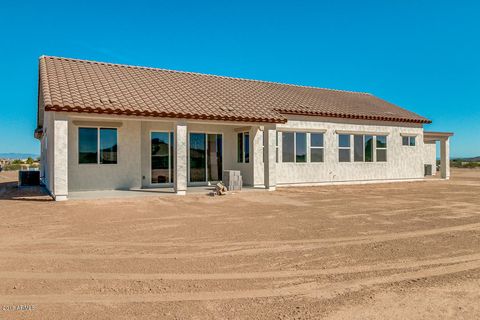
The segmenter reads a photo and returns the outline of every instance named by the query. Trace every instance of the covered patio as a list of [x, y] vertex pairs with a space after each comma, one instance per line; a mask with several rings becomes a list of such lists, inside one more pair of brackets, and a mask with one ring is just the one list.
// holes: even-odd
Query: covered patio
[[[48, 170], [52, 176], [45, 175], [46, 167], [42, 167], [42, 174], [46, 183], [52, 183], [56, 200], [81, 198], [140, 196], [166, 194], [184, 195], [188, 193], [210, 193], [209, 187], [222, 180], [223, 170], [236, 170], [241, 172], [244, 186], [257, 189], [261, 188], [271, 190], [275, 189], [276, 158], [275, 142], [276, 128], [275, 124], [251, 123], [247, 122], [158, 119], [143, 117], [96, 115], [74, 115], [63, 113], [50, 113], [51, 119], [47, 118], [50, 136], [56, 141], [52, 156], [55, 170]], [[107, 141], [102, 142], [104, 130], [108, 130], [111, 138]], [[83, 162], [87, 148], [91, 162]], [[42, 140], [42, 147], [45, 148], [46, 140]], [[105, 163], [105, 156], [110, 161]]]
[[450, 149], [449, 140], [454, 134], [450, 132], [434, 132], [424, 131], [424, 143], [435, 143], [440, 142], [440, 175], [442, 179], [450, 179]]

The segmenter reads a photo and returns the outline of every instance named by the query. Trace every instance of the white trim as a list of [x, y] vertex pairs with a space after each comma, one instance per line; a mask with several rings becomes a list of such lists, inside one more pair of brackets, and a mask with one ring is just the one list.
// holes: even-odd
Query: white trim
[[[337, 162], [342, 164], [347, 163], [352, 163], [355, 161], [351, 161], [354, 159], [353, 142], [353, 135], [349, 133], [338, 133], [336, 134], [337, 140], [337, 144], [336, 142], [337, 148]], [[340, 144], [340, 135], [348, 135], [349, 137], [349, 146], [347, 147], [341, 147]], [[340, 150], [349, 150], [350, 158], [349, 156], [349, 161], [340, 161]]]
[[121, 122], [112, 122], [92, 121], [72, 120], [72, 123], [77, 126], [82, 127], [101, 127], [114, 128], [118, 128], [122, 127], [123, 123]]
[[387, 136], [391, 133], [387, 132], [381, 132], [371, 131], [367, 131], [357, 130], [359, 131], [353, 130], [335, 130], [335, 133], [340, 134], [347, 135], [345, 134], [356, 135], [376, 135]]
[[[325, 163], [325, 133], [323, 132], [309, 132], [307, 135], [308, 157], [308, 162], [316, 164]], [[323, 157], [322, 161], [312, 161], [311, 152], [312, 149], [319, 149], [323, 150]], [[322, 146], [312, 146], [311, 143], [311, 138], [312, 134], [322, 134], [322, 142], [323, 142]]]
[[317, 133], [325, 133], [328, 131], [325, 129], [321, 129], [323, 128], [318, 129], [314, 128], [296, 128], [282, 127], [278, 127], [277, 131], [280, 132], [291, 132], [310, 133], [310, 132]]
[[[250, 137], [253, 136], [250, 131], [246, 130], [248, 131], [236, 131], [236, 153], [237, 151], [236, 158], [236, 163], [239, 164], [248, 164], [250, 163], [251, 149], [252, 143], [254, 139], [251, 140]], [[242, 160], [243, 161], [239, 162], [238, 148], [239, 150], [238, 141], [238, 135], [241, 134], [242, 136]], [[245, 148], [245, 134], [248, 134], [248, 139], [249, 145], [248, 152], [249, 156], [249, 160], [247, 163], [245, 160], [245, 153], [246, 155]]]

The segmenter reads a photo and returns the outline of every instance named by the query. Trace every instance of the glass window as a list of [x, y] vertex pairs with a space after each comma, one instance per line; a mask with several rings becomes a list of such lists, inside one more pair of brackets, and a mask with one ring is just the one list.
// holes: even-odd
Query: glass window
[[385, 136], [377, 136], [376, 139], [376, 161], [379, 162], [386, 162], [387, 160], [387, 137]]
[[207, 163], [208, 181], [218, 181], [222, 180], [222, 134], [207, 134], [207, 148], [208, 150]]
[[376, 147], [379, 148], [386, 148], [387, 146], [387, 137], [385, 136], [377, 136], [376, 139]]
[[365, 146], [365, 162], [373, 162], [373, 147], [374, 149], [373, 140], [373, 136], [369, 135], [366, 135], [364, 136], [365, 138], [364, 142]]
[[237, 162], [239, 163], [243, 163], [243, 133], [238, 133], [237, 138]]
[[151, 183], [166, 183], [171, 182], [172, 173], [171, 172], [171, 159], [173, 156], [171, 152], [170, 137], [169, 133], [165, 132], [151, 132]]
[[364, 136], [362, 135], [354, 135], [354, 161], [357, 162], [363, 162], [364, 160]]
[[244, 154], [245, 158], [244, 162], [247, 163], [249, 163], [249, 144], [250, 146], [249, 134], [250, 133], [246, 132], [244, 134]]
[[250, 144], [249, 133], [247, 132], [242, 132], [237, 134], [237, 162], [240, 163], [249, 163], [249, 154]]
[[282, 132], [282, 162], [294, 162], [295, 158], [294, 153], [294, 133], [292, 132]]
[[349, 162], [351, 161], [350, 150], [350, 143], [351, 145], [350, 138], [351, 140], [350, 135], [343, 134], [339, 134], [341, 135], [338, 135], [339, 143], [339, 162]]
[[350, 146], [350, 135], [340, 134], [339, 137], [339, 147], [344, 148], [349, 148]]
[[408, 138], [410, 138], [410, 140], [409, 145], [411, 146], [415, 146], [416, 144], [416, 137], [412, 136]]
[[311, 162], [324, 162], [324, 149], [322, 148], [312, 148], [311, 151]]
[[79, 161], [80, 164], [94, 164], [98, 163], [98, 128], [79, 128]]
[[386, 162], [387, 160], [387, 150], [385, 149], [377, 149], [377, 162]]
[[339, 162], [350, 162], [350, 149], [339, 149]]
[[117, 129], [105, 128], [100, 128], [100, 163], [105, 164], [117, 164]]
[[117, 158], [118, 149], [117, 138], [117, 129], [113, 128], [79, 128], [78, 135], [79, 145], [78, 143], [79, 157], [79, 164], [117, 164]]
[[206, 182], [206, 135], [203, 133], [190, 133], [190, 182]]
[[322, 133], [311, 133], [311, 147], [323, 147], [324, 145], [324, 134]]
[[414, 136], [402, 136], [402, 145], [407, 146], [415, 146], [416, 144], [416, 137]]
[[311, 133], [310, 136], [310, 161], [313, 162], [324, 162], [324, 134], [322, 133]]
[[295, 133], [296, 146], [295, 155], [296, 162], [301, 163], [306, 162], [307, 160], [306, 136], [306, 133], [302, 133], [296, 132], [298, 133]]

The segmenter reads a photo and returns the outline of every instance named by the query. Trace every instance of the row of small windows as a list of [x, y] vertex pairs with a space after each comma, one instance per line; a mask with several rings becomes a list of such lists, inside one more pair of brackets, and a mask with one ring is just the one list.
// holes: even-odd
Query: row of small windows
[[[324, 162], [324, 133], [290, 132], [281, 132], [281, 139], [279, 139], [279, 133], [277, 133], [276, 140], [276, 161], [279, 162], [279, 140], [281, 141], [281, 150], [282, 162], [289, 163]], [[338, 134], [338, 162], [387, 162], [387, 135], [351, 134]], [[244, 133], [238, 133], [237, 154], [239, 163], [249, 163], [249, 132]], [[415, 146], [415, 136], [402, 137], [403, 145]]]
[[[79, 128], [79, 138], [78, 142], [79, 152], [79, 164], [117, 164], [117, 128], [93, 128], [89, 127], [87, 128]], [[387, 160], [387, 136], [383, 135], [362, 135], [338, 134], [338, 158], [339, 162], [386, 162]], [[320, 162], [324, 162], [324, 133], [282, 132], [282, 162], [291, 163]], [[237, 161], [240, 163], [250, 163], [250, 136], [249, 132], [241, 132], [237, 134]], [[402, 136], [402, 145], [407, 146], [416, 146], [416, 136]], [[276, 138], [276, 158], [278, 163], [279, 141], [278, 132]], [[309, 143], [307, 148], [307, 139], [309, 139]], [[353, 150], [353, 160], [352, 157], [352, 148]]]
[[352, 136], [353, 138], [353, 162], [387, 162], [387, 137], [382, 135], [359, 135], [339, 134], [339, 162], [351, 162]]

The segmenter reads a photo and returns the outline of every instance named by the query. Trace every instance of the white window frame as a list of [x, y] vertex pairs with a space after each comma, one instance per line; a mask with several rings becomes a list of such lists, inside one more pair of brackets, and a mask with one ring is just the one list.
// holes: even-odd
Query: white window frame
[[[310, 162], [309, 145], [309, 137], [310, 139], [309, 133], [302, 131], [282, 131], [282, 153], [283, 151], [283, 145], [284, 133], [293, 133], [293, 161], [291, 162], [284, 162], [283, 159], [283, 153], [282, 156], [282, 163], [288, 163], [303, 164], [308, 163]], [[298, 133], [302, 133], [306, 135], [305, 148], [306, 146], [306, 161], [304, 162], [297, 162], [296, 145], [297, 147], [296, 138], [296, 134]], [[279, 154], [279, 143], [276, 145], [277, 155]], [[278, 136], [278, 131], [277, 133], [277, 138]], [[277, 161], [279, 160], [277, 156]], [[281, 139], [276, 140], [279, 142], [279, 140]]]
[[[388, 139], [388, 135], [377, 135], [375, 136], [374, 137], [374, 158], [375, 162], [388, 162], [389, 157], [388, 154], [388, 146], [389, 144]], [[385, 137], [386, 145], [386, 147], [379, 148], [377, 145], [377, 139], [379, 136], [384, 137]], [[385, 150], [385, 154], [386, 160], [384, 161], [378, 161], [377, 152], [377, 150]]]
[[[85, 165], [100, 165], [105, 166], [112, 165], [118, 165], [119, 161], [119, 131], [117, 127], [101, 126], [91, 126], [83, 125], [77, 127], [77, 161], [78, 165], [82, 166]], [[79, 158], [80, 150], [80, 129], [86, 129], [88, 128], [97, 130], [97, 162], [95, 163], [80, 163], [80, 156]], [[100, 160], [100, 129], [112, 129], [116, 130], [117, 146], [117, 159], [116, 163], [101, 163]]]
[[[415, 147], [417, 146], [416, 141], [416, 135], [402, 135], [402, 146], [409, 147]], [[404, 144], [403, 141], [404, 138], [407, 138], [407, 144]], [[412, 146], [411, 142], [413, 139], [414, 143]]]
[[[337, 158], [339, 163], [349, 163], [353, 162], [353, 153], [352, 155], [353, 147], [353, 134], [347, 133], [338, 133], [337, 136], [337, 149], [338, 147]], [[343, 135], [349, 136], [349, 147], [341, 147], [340, 144], [340, 136]], [[340, 161], [340, 150], [349, 150], [349, 161]]]
[[[310, 163], [324, 163], [325, 161], [325, 133], [323, 132], [311, 132], [307, 134], [307, 140], [309, 140], [310, 141], [308, 154], [309, 153], [308, 159]], [[312, 161], [311, 152], [312, 149], [319, 149], [323, 150], [323, 154], [322, 161]], [[322, 135], [322, 142], [323, 142], [321, 147], [317, 146], [312, 146], [311, 142], [312, 140], [311, 135], [313, 134], [317, 134]]]
[[[244, 131], [240, 132], [237, 132], [236, 138], [237, 142], [237, 163], [248, 164], [251, 162], [251, 145], [250, 132], [248, 131]], [[245, 134], [248, 134], [249, 147], [248, 152], [249, 150], [249, 161], [247, 162], [245, 162]], [[238, 152], [239, 148], [238, 143], [238, 135], [242, 134], [242, 158], [240, 162]], [[263, 137], [262, 135], [262, 139], [263, 141]]]
[[[353, 162], [362, 163], [370, 163], [377, 162], [376, 159], [376, 138], [377, 136], [373, 134], [366, 134], [360, 133], [362, 134], [353, 134], [353, 157]], [[362, 161], [357, 161], [354, 159], [355, 157], [355, 136], [362, 136], [363, 144], [362, 157]], [[365, 151], [366, 143], [366, 136], [371, 136], [373, 140], [372, 141], [372, 161], [366, 161], [366, 155]]]

